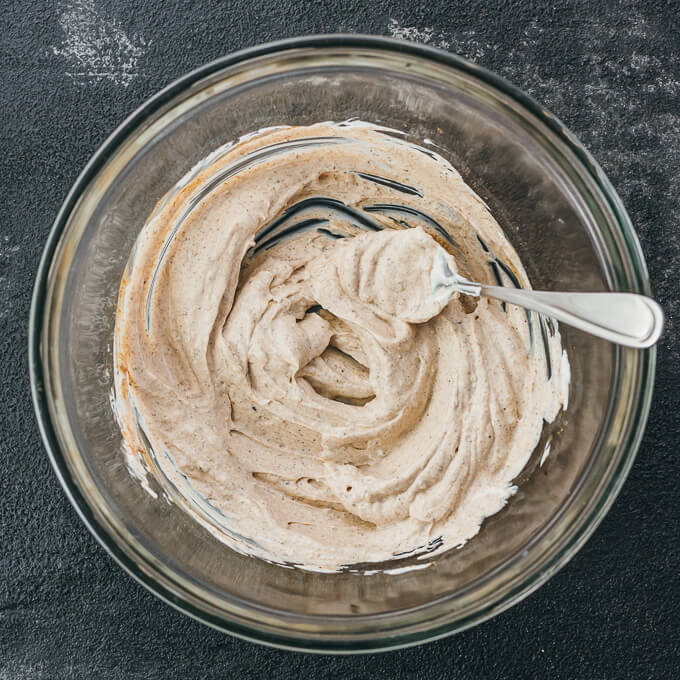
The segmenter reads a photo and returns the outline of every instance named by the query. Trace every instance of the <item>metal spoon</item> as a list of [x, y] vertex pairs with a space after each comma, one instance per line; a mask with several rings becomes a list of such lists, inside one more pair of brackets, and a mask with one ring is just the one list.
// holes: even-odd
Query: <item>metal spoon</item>
[[435, 266], [432, 273], [433, 295], [453, 295], [458, 292], [477, 297], [482, 295], [503, 301], [550, 317], [596, 336], [624, 346], [636, 348], [648, 348], [657, 342], [663, 330], [664, 316], [659, 304], [646, 296], [630, 293], [608, 292], [552, 292], [500, 287], [472, 282], [451, 271], [442, 250], [437, 255]]

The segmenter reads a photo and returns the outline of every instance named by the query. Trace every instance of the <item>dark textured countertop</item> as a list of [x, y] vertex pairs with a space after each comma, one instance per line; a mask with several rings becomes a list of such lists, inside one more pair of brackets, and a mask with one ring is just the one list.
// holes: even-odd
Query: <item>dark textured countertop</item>
[[[0, 295], [0, 420], [0, 680], [19, 678], [473, 678], [678, 678], [680, 673], [680, 346], [680, 24], [678, 3], [660, 1], [511, 3], [385, 0], [248, 1], [116, 0], [8, 0], [0, 13]], [[639, 233], [654, 288], [668, 315], [667, 330], [659, 348], [657, 385], [648, 428], [632, 472], [612, 510], [580, 553], [542, 588], [515, 607], [475, 629], [432, 644], [388, 654], [359, 657], [319, 657], [272, 650], [226, 636], [193, 621], [160, 602], [130, 578], [102, 550], [75, 515], [50, 468], [32, 412], [27, 365], [27, 322], [31, 289], [43, 243], [62, 200], [84, 164], [113, 128], [153, 93], [184, 72], [224, 54], [257, 43], [294, 35], [343, 31], [392, 35], [450, 49], [504, 76], [534, 96], [561, 118], [593, 152], [618, 190]]]

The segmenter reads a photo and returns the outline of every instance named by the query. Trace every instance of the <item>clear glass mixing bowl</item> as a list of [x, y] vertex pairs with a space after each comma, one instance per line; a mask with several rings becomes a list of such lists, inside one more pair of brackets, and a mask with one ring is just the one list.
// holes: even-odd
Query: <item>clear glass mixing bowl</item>
[[[655, 352], [623, 349], [562, 326], [572, 372], [568, 410], [547, 431], [506, 509], [486, 521], [479, 535], [462, 548], [434, 554], [427, 569], [383, 571], [409, 565], [409, 561], [369, 566], [375, 573], [315, 573], [279, 566], [233, 552], [162, 494], [152, 497], [128, 471], [121, 449], [121, 436], [111, 408], [113, 327], [120, 279], [137, 234], [159, 199], [195, 164], [225, 142], [265, 126], [357, 118], [395, 128], [446, 156], [487, 203], [521, 256], [535, 288], [650, 292], [644, 258], [626, 212], [599, 166], [555, 117], [505, 81], [455, 56], [420, 46], [371, 37], [331, 36], [292, 40], [250, 49], [206, 65], [169, 86], [127, 119], [90, 161], [67, 198], [50, 235], [37, 278], [31, 314], [30, 361], [34, 402], [44, 440], [62, 485], [88, 527], [120, 564], [158, 596], [201, 621], [249, 639], [295, 649], [326, 651], [379, 650], [417, 643], [469, 627], [516, 603], [562, 567], [599, 523], [619, 490], [630, 467], [644, 427], [652, 392]], [[546, 445], [551, 454], [540, 464]]]

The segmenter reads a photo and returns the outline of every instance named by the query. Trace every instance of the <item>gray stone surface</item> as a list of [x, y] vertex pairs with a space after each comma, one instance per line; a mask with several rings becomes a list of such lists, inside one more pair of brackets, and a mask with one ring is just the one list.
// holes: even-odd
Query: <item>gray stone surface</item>
[[[678, 316], [680, 309], [680, 31], [677, 3], [661, 1], [513, 3], [383, 0], [249, 1], [113, 0], [6, 0], [0, 12], [0, 405], [0, 678], [369, 678], [675, 678], [679, 677], [680, 569], [680, 461], [680, 358]], [[271, 650], [217, 633], [168, 608], [125, 575], [88, 534], [60, 489], [41, 444], [30, 403], [26, 343], [30, 291], [44, 240], [64, 196], [91, 154], [125, 116], [169, 81], [202, 63], [242, 47], [293, 35], [341, 31], [383, 34], [427, 42], [459, 53], [510, 79], [550, 108], [583, 140], [603, 166], [629, 210], [647, 256], [653, 286], [668, 315], [668, 328], [659, 348], [658, 379], [649, 426], [631, 475], [609, 515], [579, 554], [547, 584], [515, 608], [470, 631], [433, 644], [388, 654], [351, 658], [318, 657]]]

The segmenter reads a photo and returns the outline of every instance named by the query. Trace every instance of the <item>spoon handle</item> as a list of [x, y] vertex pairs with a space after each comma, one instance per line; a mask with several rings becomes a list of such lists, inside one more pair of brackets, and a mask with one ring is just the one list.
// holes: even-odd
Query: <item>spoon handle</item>
[[593, 293], [563, 292], [547, 292], [482, 285], [480, 289], [481, 294], [519, 306], [546, 315], [571, 326], [624, 346], [636, 348], [646, 348], [652, 346], [660, 337], [664, 323], [664, 316], [660, 305], [650, 298], [638, 294], [613, 292]]

